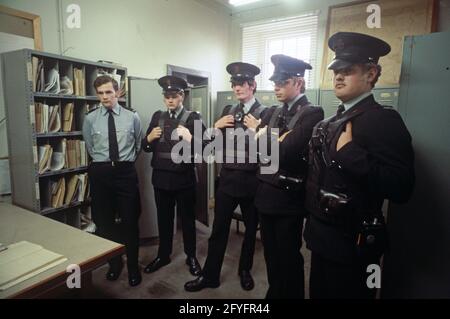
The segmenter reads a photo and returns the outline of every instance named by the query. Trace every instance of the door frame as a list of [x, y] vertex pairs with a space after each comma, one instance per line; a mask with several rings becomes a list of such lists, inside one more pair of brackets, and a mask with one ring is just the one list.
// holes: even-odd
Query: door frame
[[[18, 10], [14, 9], [1, 5], [0, 6], [0, 13], [11, 16], [11, 17], [23, 19], [28, 20], [32, 23], [33, 27], [33, 34], [34, 44], [35, 50], [43, 51], [42, 45], [41, 24], [41, 20], [40, 16], [23, 11]], [[16, 34], [22, 36], [22, 34]]]

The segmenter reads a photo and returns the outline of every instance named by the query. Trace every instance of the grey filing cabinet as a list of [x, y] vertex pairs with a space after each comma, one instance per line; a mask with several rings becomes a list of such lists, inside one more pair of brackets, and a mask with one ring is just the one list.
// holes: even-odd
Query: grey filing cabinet
[[388, 212], [388, 225], [391, 247], [385, 256], [382, 281], [382, 298], [450, 298], [450, 120], [450, 32], [408, 37], [404, 40], [398, 109], [412, 137], [415, 154], [415, 164], [416, 184], [412, 197], [406, 205], [389, 204]]
[[[87, 110], [99, 102], [93, 87], [93, 82], [100, 70], [112, 73], [114, 69], [124, 81], [127, 75], [127, 69], [116, 65], [92, 62], [28, 49], [2, 53], [3, 73], [3, 86], [4, 86], [10, 162], [12, 197], [13, 204], [76, 227], [80, 227], [80, 212], [89, 205], [89, 200], [81, 201], [73, 201], [58, 207], [52, 207], [49, 202], [50, 183], [63, 176], [67, 177], [87, 172], [87, 166], [50, 171], [39, 174], [38, 147], [45, 144], [53, 146], [64, 138], [68, 140], [82, 140], [82, 123]], [[66, 76], [74, 82], [74, 69], [83, 70], [80, 79], [80, 87], [84, 88], [84, 96], [56, 94], [33, 90], [33, 58], [43, 62], [44, 77], [50, 69], [55, 68], [61, 77]], [[50, 105], [60, 105], [61, 108], [68, 103], [74, 103], [72, 130], [68, 132], [59, 131], [52, 133], [37, 133], [35, 122], [35, 103], [42, 103]], [[127, 107], [127, 98], [120, 98], [118, 103]]]

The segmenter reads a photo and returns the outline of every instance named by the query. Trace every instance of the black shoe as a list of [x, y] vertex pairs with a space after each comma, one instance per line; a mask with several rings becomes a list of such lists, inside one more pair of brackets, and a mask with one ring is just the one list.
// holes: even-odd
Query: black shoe
[[190, 292], [194, 292], [199, 291], [205, 288], [216, 288], [220, 286], [220, 282], [216, 281], [210, 281], [204, 277], [202, 276], [201, 276], [196, 279], [192, 281], [185, 283], [184, 287], [186, 291]]
[[239, 272], [241, 287], [245, 290], [252, 290], [254, 287], [254, 281], [250, 273], [250, 271], [244, 270]]
[[145, 267], [144, 272], [147, 273], [151, 273], [156, 271], [162, 267], [170, 263], [171, 262], [170, 258], [162, 258], [158, 257], [155, 259]]
[[106, 274], [106, 279], [110, 281], [114, 281], [118, 279], [122, 271], [123, 267], [123, 263], [122, 263], [115, 265], [111, 265], [107, 273]]
[[141, 283], [142, 279], [142, 277], [140, 272], [139, 270], [137, 271], [133, 271], [128, 273], [128, 277], [129, 285], [133, 287], [138, 285]]
[[186, 262], [186, 263], [189, 267], [189, 269], [190, 273], [194, 276], [199, 276], [201, 272], [201, 267], [196, 257], [187, 257]]

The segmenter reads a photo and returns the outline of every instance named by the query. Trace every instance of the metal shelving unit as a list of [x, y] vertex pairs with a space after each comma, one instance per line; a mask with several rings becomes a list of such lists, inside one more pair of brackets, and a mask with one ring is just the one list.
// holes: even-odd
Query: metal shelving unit
[[[38, 148], [45, 144], [56, 145], [61, 139], [72, 140], [82, 140], [82, 123], [87, 110], [100, 101], [95, 94], [93, 83], [100, 69], [109, 73], [115, 70], [126, 84], [127, 69], [113, 64], [99, 63], [37, 51], [26, 49], [1, 54], [4, 73], [4, 85], [10, 161], [12, 200], [14, 204], [76, 227], [80, 227], [80, 215], [90, 204], [89, 199], [82, 202], [75, 200], [58, 207], [53, 207], [48, 201], [48, 193], [42, 190], [49, 190], [52, 181], [63, 176], [67, 179], [75, 174], [87, 173], [87, 166], [72, 168], [66, 168], [54, 171], [49, 170], [39, 174]], [[33, 58], [43, 61], [44, 78], [46, 83], [46, 72], [53, 68], [57, 70], [60, 77], [67, 76], [75, 88], [74, 69], [82, 70], [84, 87], [82, 96], [33, 91]], [[67, 103], [73, 103], [73, 119], [74, 123], [71, 131], [62, 131], [43, 133], [36, 133], [34, 109], [35, 103], [40, 103], [63, 106]], [[121, 106], [128, 107], [128, 99], [126, 95], [118, 100]]]

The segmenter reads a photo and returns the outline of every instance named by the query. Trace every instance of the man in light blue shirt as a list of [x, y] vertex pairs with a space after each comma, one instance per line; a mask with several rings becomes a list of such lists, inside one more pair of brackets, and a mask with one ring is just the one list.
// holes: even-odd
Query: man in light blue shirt
[[[100, 107], [93, 110], [86, 116], [83, 125], [83, 137], [92, 160], [88, 170], [91, 190], [92, 204], [92, 216], [97, 227], [96, 234], [107, 239], [125, 244], [126, 248], [129, 284], [134, 287], [142, 281], [138, 265], [138, 249], [139, 234], [138, 221], [140, 210], [140, 205], [137, 174], [134, 163], [140, 150], [141, 130], [141, 124], [138, 114], [119, 105], [118, 100], [119, 92], [118, 83], [109, 76], [100, 76], [93, 83], [101, 103]], [[107, 279], [113, 281], [119, 277], [123, 267], [122, 255], [109, 260], [110, 268], [106, 275]]]

